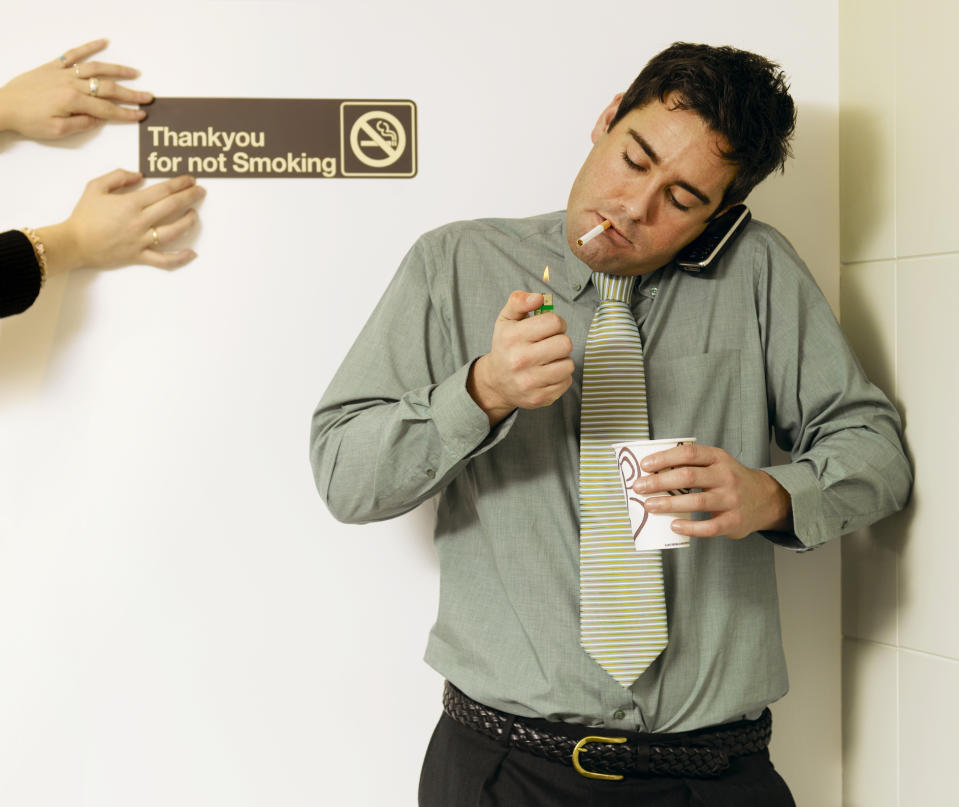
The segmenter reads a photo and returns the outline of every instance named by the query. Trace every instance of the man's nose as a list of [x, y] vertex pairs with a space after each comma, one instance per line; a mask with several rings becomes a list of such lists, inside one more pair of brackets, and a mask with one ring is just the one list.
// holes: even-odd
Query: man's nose
[[632, 221], [647, 221], [655, 214], [655, 189], [652, 182], [644, 181], [637, 181], [628, 188], [624, 194], [622, 201], [623, 210]]

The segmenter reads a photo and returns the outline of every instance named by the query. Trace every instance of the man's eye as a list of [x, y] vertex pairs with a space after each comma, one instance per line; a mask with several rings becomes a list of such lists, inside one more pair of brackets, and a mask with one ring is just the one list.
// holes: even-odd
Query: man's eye
[[647, 169], [643, 166], [638, 164], [631, 160], [627, 152], [624, 150], [622, 154], [622, 157], [624, 161], [631, 169], [639, 171], [644, 171]]
[[667, 191], [668, 198], [673, 206], [679, 210], [684, 212], [690, 210], [689, 206], [683, 204], [679, 202], [671, 191]]

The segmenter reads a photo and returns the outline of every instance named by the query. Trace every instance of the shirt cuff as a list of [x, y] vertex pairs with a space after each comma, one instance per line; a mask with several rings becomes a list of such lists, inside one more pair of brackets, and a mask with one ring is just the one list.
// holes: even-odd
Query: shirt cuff
[[809, 551], [827, 540], [830, 536], [822, 536], [821, 493], [816, 476], [804, 463], [791, 463], [761, 469], [775, 479], [790, 494], [793, 529], [791, 533], [771, 530], [760, 531], [763, 536], [777, 545], [797, 551]]
[[431, 416], [446, 450], [457, 457], [474, 456], [483, 453], [501, 441], [509, 431], [517, 416], [516, 410], [491, 429], [488, 416], [474, 401], [467, 388], [468, 375], [475, 360], [468, 363], [435, 387], [430, 398]]

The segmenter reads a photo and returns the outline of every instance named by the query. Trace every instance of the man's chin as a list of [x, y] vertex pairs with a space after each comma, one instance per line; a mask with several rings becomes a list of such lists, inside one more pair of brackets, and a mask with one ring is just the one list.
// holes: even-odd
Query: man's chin
[[638, 275], [644, 272], [642, 266], [625, 261], [620, 256], [610, 255], [604, 250], [596, 249], [590, 255], [586, 251], [587, 245], [579, 249], [578, 257], [595, 272], [614, 275]]

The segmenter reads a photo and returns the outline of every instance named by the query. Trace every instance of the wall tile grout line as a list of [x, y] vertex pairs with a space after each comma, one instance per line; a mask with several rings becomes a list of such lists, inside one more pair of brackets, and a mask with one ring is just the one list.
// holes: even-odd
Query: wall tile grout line
[[913, 655], [937, 660], [955, 664], [959, 664], [959, 658], [949, 656], [922, 650], [906, 646], [892, 644], [892, 643], [869, 639], [853, 635], [844, 634], [843, 638], [850, 641], [880, 646], [889, 649]]
[[909, 255], [882, 257], [873, 257], [864, 259], [850, 260], [844, 260], [840, 262], [841, 267], [848, 267], [865, 264], [874, 263], [885, 263], [897, 261], [915, 261], [933, 258], [949, 257], [959, 255], [959, 250], [953, 250], [949, 251], [945, 251], [925, 253], [917, 253]]

